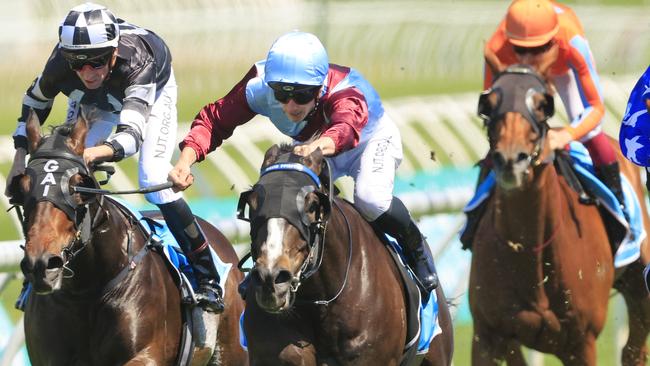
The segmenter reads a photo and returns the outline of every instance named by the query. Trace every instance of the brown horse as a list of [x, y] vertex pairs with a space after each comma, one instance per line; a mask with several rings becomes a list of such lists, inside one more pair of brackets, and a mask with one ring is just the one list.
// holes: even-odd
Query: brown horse
[[[397, 268], [384, 245], [371, 226], [350, 203], [326, 193], [318, 181], [325, 163], [320, 150], [304, 158], [290, 153], [291, 147], [274, 145], [266, 154], [262, 168], [265, 172], [253, 189], [241, 195], [240, 213], [248, 204], [252, 239], [251, 251], [254, 267], [246, 295], [246, 312], [243, 324], [247, 338], [251, 365], [399, 365], [406, 342], [406, 308], [405, 291]], [[423, 365], [450, 365], [453, 346], [451, 319], [442, 288], [435, 290], [439, 303], [439, 322], [443, 333], [434, 338]], [[279, 161], [290, 161], [288, 171]]]
[[[520, 66], [510, 68], [496, 80], [494, 86], [480, 97], [479, 113], [485, 115], [496, 186], [474, 237], [469, 292], [470, 307], [474, 323], [472, 361], [474, 365], [494, 365], [506, 359], [508, 365], [525, 365], [520, 345], [557, 356], [565, 365], [596, 365], [596, 339], [605, 324], [610, 289], [612, 285], [622, 293], [628, 308], [630, 334], [622, 356], [623, 365], [644, 365], [646, 358], [645, 340], [650, 329], [650, 304], [643, 285], [641, 259], [629, 265], [616, 281], [612, 253], [604, 222], [597, 206], [581, 204], [576, 193], [556, 170], [552, 162], [554, 156], [545, 137], [548, 129], [547, 120], [553, 113], [552, 97], [547, 93], [546, 85], [532, 69]], [[625, 174], [632, 184], [647, 214], [638, 171], [619, 154], [619, 161]], [[649, 258], [644, 244], [642, 258]], [[648, 218], [646, 213], [645, 226], [648, 231]]]
[[[15, 197], [22, 198], [25, 210], [24, 230], [26, 239], [25, 254], [20, 267], [34, 288], [25, 308], [25, 330], [27, 349], [33, 365], [177, 365], [182, 335], [181, 295], [161, 256], [150, 252], [148, 235], [112, 201], [96, 195], [73, 193], [72, 186], [97, 187], [97, 183], [85, 166], [82, 156], [87, 128], [85, 120], [78, 120], [74, 127], [61, 126], [54, 129], [52, 135], [41, 137], [38, 119], [32, 111], [27, 126], [30, 158], [25, 175], [19, 177], [13, 191]], [[209, 360], [211, 365], [245, 365], [248, 357], [238, 343], [238, 320], [244, 304], [235, 290], [242, 276], [234, 267], [228, 276], [225, 296], [226, 312], [211, 318], [213, 323], [204, 325], [219, 331], [211, 360], [203, 358], [203, 365]], [[199, 220], [214, 249], [225, 262], [237, 263], [237, 257], [228, 240], [214, 227], [205, 221]]]

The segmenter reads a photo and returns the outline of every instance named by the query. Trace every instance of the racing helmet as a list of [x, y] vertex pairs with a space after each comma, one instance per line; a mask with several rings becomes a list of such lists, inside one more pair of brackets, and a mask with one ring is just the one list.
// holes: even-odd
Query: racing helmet
[[59, 47], [64, 57], [69, 61], [81, 61], [95, 59], [99, 57], [106, 57], [110, 53], [118, 46], [119, 36], [119, 27], [115, 16], [104, 6], [88, 2], [72, 8], [63, 20], [58, 30], [59, 36]]
[[264, 81], [268, 84], [272, 83], [293, 84], [308, 86], [319, 86], [323, 85], [329, 70], [329, 62], [327, 53], [323, 45], [315, 35], [304, 32], [295, 31], [286, 34], [277, 39], [270, 48], [265, 64], [265, 72]]
[[529, 48], [542, 46], [550, 41], [557, 33], [559, 29], [559, 23], [557, 14], [552, 3], [547, 0], [514, 0], [508, 9], [505, 21], [505, 32], [509, 42], [516, 46]]

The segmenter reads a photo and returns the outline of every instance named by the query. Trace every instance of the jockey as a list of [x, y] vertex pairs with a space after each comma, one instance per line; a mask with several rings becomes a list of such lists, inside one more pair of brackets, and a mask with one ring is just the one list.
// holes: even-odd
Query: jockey
[[[624, 200], [620, 177], [620, 171], [615, 152], [601, 128], [601, 124], [605, 111], [601, 89], [595, 63], [581, 24], [574, 12], [569, 7], [547, 0], [514, 0], [509, 7], [506, 15], [484, 48], [485, 69], [484, 89], [490, 88], [495, 76], [512, 64], [526, 64], [534, 67], [545, 76], [559, 94], [571, 123], [566, 127], [550, 129], [547, 135], [551, 150], [564, 149], [573, 139], [583, 143], [589, 152], [597, 175], [604, 184], [608, 186], [623, 208]], [[465, 248], [469, 246], [485, 205], [481, 205], [470, 213], [461, 239]], [[488, 174], [491, 162], [486, 158], [480, 164], [479, 182]]]
[[[26, 120], [30, 108], [35, 110], [42, 124], [46, 120], [57, 94], [62, 93], [68, 97], [67, 123], [74, 123], [80, 113], [87, 120], [89, 127], [84, 154], [85, 163], [116, 162], [139, 152], [139, 185], [146, 187], [166, 182], [176, 139], [177, 123], [177, 88], [171, 64], [172, 57], [164, 41], [155, 33], [115, 18], [113, 14], [103, 6], [86, 2], [71, 9], [59, 27], [59, 42], [52, 52], [41, 74], [27, 90], [23, 100], [22, 113], [13, 137], [16, 152], [12, 169], [7, 179], [8, 184], [14, 177], [25, 172], [25, 157], [27, 153]], [[144, 195], [148, 201], [158, 206], [171, 231], [192, 264], [199, 286], [197, 301], [207, 312], [222, 312], [224, 308], [218, 274], [206, 238], [181, 193], [167, 189]], [[115, 133], [111, 133], [114, 126], [118, 126]]]
[[326, 51], [320, 41], [312, 34], [295, 31], [281, 36], [272, 46], [266, 59], [255, 63], [240, 82], [224, 97], [205, 106], [195, 118], [190, 131], [181, 144], [181, 156], [169, 176], [179, 189], [186, 189], [193, 182], [189, 167], [195, 162], [201, 161], [231, 135], [236, 127], [250, 121], [257, 113], [268, 117], [278, 130], [297, 141], [311, 141], [293, 148], [295, 154], [306, 156], [319, 149], [327, 156], [332, 157], [333, 179], [347, 175], [355, 180], [354, 198], [355, 206], [366, 219], [399, 241], [425, 293], [435, 288], [438, 282], [432, 255], [424, 237], [412, 219], [406, 207], [393, 193], [394, 175], [403, 155], [400, 134], [394, 123], [385, 113], [378, 95], [369, 83], [354, 69], [329, 63]]
[[549, 130], [548, 137], [551, 150], [562, 149], [570, 142], [576, 140], [582, 142], [588, 150], [593, 161], [597, 175], [612, 191], [622, 206], [624, 201], [620, 178], [620, 171], [615, 152], [601, 128], [601, 124], [605, 111], [601, 89], [595, 63], [581, 24], [574, 12], [569, 7], [546, 0], [514, 0], [510, 6], [505, 17], [485, 47], [484, 54], [486, 62], [484, 84], [486, 89], [492, 85], [493, 75], [504, 70], [507, 66], [518, 63], [531, 65], [546, 73], [547, 78], [559, 94], [571, 122], [570, 126]]

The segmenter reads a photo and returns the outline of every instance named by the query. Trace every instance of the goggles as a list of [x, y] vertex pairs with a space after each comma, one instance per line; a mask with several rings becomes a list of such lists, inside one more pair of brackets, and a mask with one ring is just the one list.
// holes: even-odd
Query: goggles
[[307, 104], [316, 98], [320, 90], [321, 86], [317, 86], [283, 83], [273, 82], [268, 85], [274, 90], [274, 98], [279, 102], [283, 104], [288, 103], [290, 99], [293, 99], [296, 104], [303, 105]]
[[513, 45], [514, 51], [516, 54], [523, 55], [525, 54], [538, 55], [542, 54], [546, 52], [553, 46], [554, 42], [552, 40], [540, 46], [534, 47], [525, 47], [517, 46]]
[[84, 53], [78, 53], [67, 51], [62, 51], [63, 56], [72, 70], [77, 71], [81, 70], [85, 65], [88, 65], [94, 69], [99, 69], [107, 65], [113, 56], [114, 47], [107, 50], [102, 48], [101, 53], [90, 53], [92, 54]]

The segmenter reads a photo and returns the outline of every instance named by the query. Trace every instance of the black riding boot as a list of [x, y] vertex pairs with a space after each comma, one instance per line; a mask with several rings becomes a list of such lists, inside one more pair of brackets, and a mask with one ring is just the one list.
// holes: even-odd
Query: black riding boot
[[618, 162], [614, 162], [614, 163], [606, 165], [601, 166], [597, 168], [597, 175], [606, 186], [610, 188], [610, 189], [617, 199], [626, 216], [627, 216], [625, 209], [625, 204], [622, 187], [619, 164]]
[[381, 230], [392, 236], [399, 242], [403, 249], [409, 265], [416, 275], [418, 284], [427, 297], [429, 292], [438, 287], [438, 277], [435, 268], [433, 257], [429, 247], [424, 237], [412, 219], [407, 209], [401, 201], [397, 197], [393, 197], [390, 208], [373, 222]]
[[187, 256], [191, 264], [199, 286], [196, 296], [199, 305], [205, 310], [209, 312], [220, 313], [224, 311], [223, 292], [219, 284], [220, 278], [210, 252], [210, 248], [206, 237], [192, 213], [185, 200], [181, 199], [170, 203], [158, 205], [164, 218], [176, 240], [178, 241], [183, 251]]

